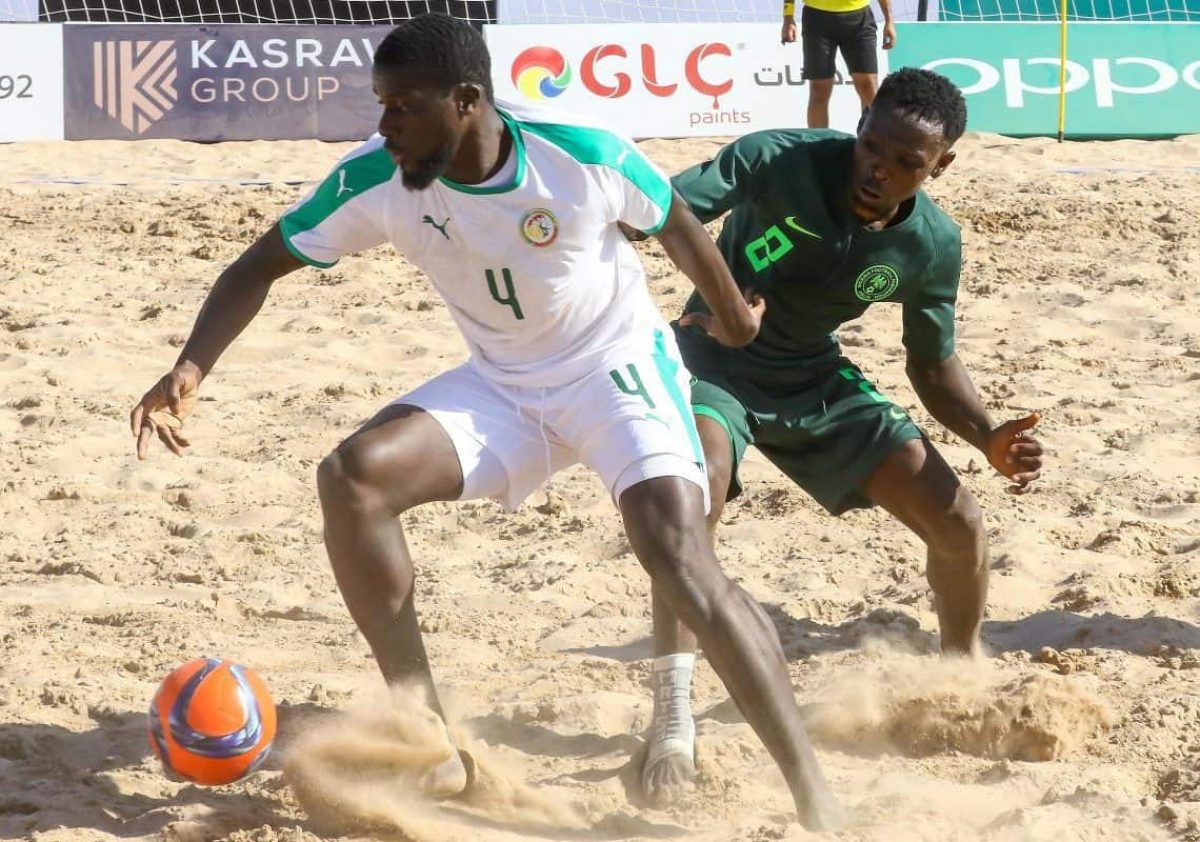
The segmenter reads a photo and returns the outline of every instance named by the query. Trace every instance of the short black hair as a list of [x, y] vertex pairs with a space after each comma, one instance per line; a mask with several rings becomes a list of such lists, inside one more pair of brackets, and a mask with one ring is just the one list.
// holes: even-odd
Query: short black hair
[[966, 103], [960, 90], [945, 77], [927, 69], [910, 67], [900, 69], [888, 75], [881, 84], [872, 105], [873, 109], [891, 109], [941, 126], [947, 144], [954, 144], [965, 131], [967, 119]]
[[374, 64], [379, 65], [416, 68], [433, 82], [450, 87], [460, 83], [477, 84], [484, 89], [488, 102], [494, 102], [491, 74], [490, 56], [485, 42], [479, 31], [468, 22], [443, 14], [432, 13], [420, 15], [405, 21], [392, 30], [379, 45], [374, 56]]

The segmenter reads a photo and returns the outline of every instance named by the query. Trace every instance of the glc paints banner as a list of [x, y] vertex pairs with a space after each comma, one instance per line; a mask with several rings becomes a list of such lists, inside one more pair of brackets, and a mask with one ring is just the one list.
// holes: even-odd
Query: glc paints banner
[[358, 26], [152, 25], [69, 25], [64, 28], [66, 135], [68, 139], [116, 139], [171, 138], [206, 141], [267, 139], [357, 140], [374, 132], [379, 112], [371, 87], [372, 52], [391, 27]]
[[[1144, 137], [1200, 133], [1200, 23], [1072, 23], [1068, 29], [1066, 134], [1077, 137]], [[897, 46], [892, 50], [892, 66], [922, 66], [946, 75], [961, 87], [968, 101], [968, 129], [1015, 135], [1052, 135], [1057, 132], [1060, 70], [1059, 28], [1056, 24], [954, 23], [900, 24]]]
[[26, 140], [63, 138], [63, 67], [61, 25], [0, 24], [0, 142]]
[[[531, 25], [487, 26], [485, 32], [492, 58], [492, 73], [497, 96], [520, 102], [536, 102], [600, 118], [629, 136], [640, 137], [728, 136], [765, 129], [804, 126], [806, 121], [807, 94], [800, 43], [781, 45], [778, 24], [622, 24], [581, 26]], [[831, 127], [854, 132], [862, 107], [839, 56], [838, 73], [830, 108]], [[880, 74], [886, 74], [888, 56], [880, 49]]]

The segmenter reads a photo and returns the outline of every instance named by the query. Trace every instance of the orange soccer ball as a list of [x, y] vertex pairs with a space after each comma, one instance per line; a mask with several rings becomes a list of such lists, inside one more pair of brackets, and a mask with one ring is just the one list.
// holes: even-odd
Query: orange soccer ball
[[268, 755], [276, 732], [276, 711], [265, 683], [251, 669], [229, 661], [198, 657], [178, 667], [162, 681], [151, 703], [149, 711], [149, 737], [152, 748], [168, 771], [199, 784], [218, 785], [233, 782], [253, 772]]

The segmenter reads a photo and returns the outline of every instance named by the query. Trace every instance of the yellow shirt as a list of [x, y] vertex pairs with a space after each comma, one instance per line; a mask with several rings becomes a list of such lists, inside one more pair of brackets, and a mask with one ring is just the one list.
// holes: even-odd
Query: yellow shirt
[[804, 5], [826, 12], [842, 13], [858, 11], [869, 5], [870, 0], [804, 0]]

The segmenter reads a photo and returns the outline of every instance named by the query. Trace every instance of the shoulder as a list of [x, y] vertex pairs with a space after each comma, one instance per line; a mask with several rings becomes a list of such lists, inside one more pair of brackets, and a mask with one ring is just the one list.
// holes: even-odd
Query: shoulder
[[926, 235], [935, 249], [935, 253], [939, 256], [951, 251], [958, 252], [961, 248], [961, 229], [957, 222], [922, 190], [917, 193], [917, 211], [920, 215], [925, 228]]
[[383, 146], [384, 138], [378, 134], [374, 134], [364, 142], [358, 145], [345, 154], [339, 159], [337, 164], [339, 168], [352, 165], [357, 169], [373, 166], [383, 169], [390, 168], [393, 173], [397, 167], [391, 156]]
[[725, 150], [748, 163], [765, 164], [782, 161], [794, 164], [806, 161], [818, 161], [834, 150], [846, 148], [853, 143], [853, 137], [840, 132], [822, 129], [783, 129], [758, 131], [742, 136], [728, 145]]
[[556, 147], [581, 163], [590, 164], [613, 164], [637, 150], [631, 139], [599, 120], [556, 109], [518, 105], [497, 101], [496, 105], [499, 112], [513, 121], [526, 139], [531, 136], [541, 142]]
[[384, 140], [381, 136], [376, 134], [341, 157], [326, 180], [336, 182], [339, 197], [360, 196], [373, 188], [390, 181], [397, 171], [397, 165], [389, 152], [383, 148]]

